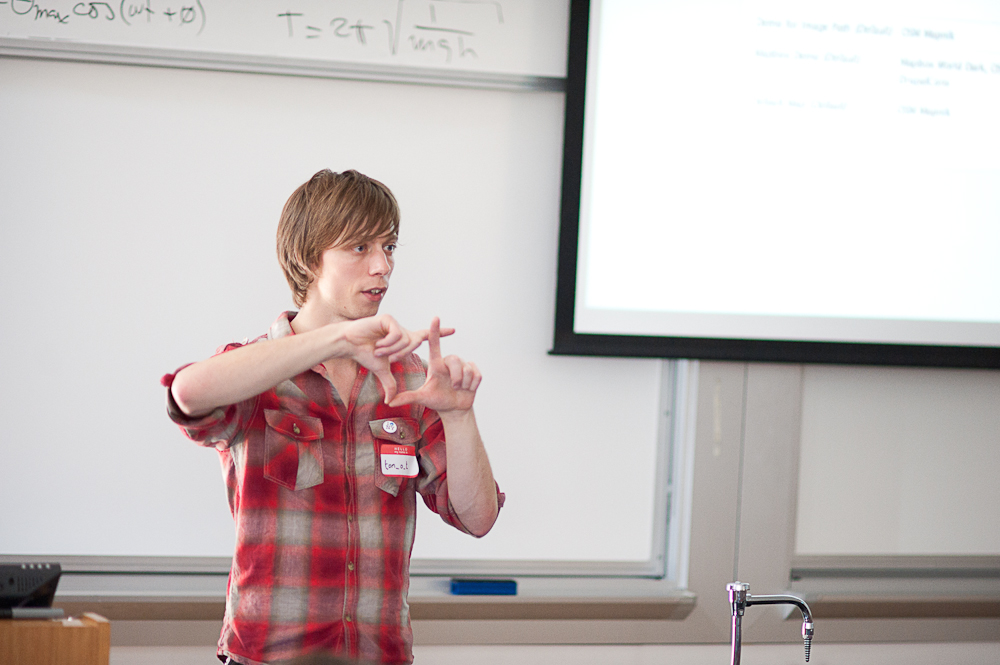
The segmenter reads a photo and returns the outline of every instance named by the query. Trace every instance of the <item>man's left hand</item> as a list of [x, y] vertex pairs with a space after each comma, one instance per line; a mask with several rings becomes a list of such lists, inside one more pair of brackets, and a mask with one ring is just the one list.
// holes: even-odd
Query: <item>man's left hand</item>
[[436, 316], [431, 323], [427, 340], [429, 348], [429, 359], [426, 382], [416, 391], [405, 391], [398, 394], [390, 401], [389, 406], [396, 407], [416, 403], [442, 414], [454, 411], [467, 411], [472, 408], [476, 392], [482, 379], [480, 372], [474, 363], [466, 362], [454, 355], [442, 357], [440, 345], [440, 321]]

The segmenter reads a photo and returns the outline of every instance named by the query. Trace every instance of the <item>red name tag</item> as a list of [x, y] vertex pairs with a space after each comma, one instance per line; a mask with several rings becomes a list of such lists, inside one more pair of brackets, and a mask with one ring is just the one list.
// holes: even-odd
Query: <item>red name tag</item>
[[383, 475], [390, 477], [416, 477], [418, 473], [418, 466], [416, 458], [416, 450], [415, 446], [392, 444], [382, 444], [380, 448], [381, 467]]

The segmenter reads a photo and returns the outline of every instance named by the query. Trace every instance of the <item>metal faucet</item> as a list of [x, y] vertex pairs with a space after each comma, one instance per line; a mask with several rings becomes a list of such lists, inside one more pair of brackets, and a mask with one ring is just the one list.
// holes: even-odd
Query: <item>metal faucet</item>
[[749, 590], [749, 585], [738, 581], [727, 585], [732, 611], [732, 665], [740, 665], [741, 653], [741, 621], [746, 607], [753, 605], [780, 604], [789, 604], [797, 606], [802, 614], [803, 621], [802, 630], [805, 652], [805, 661], [809, 662], [811, 641], [814, 633], [811, 611], [805, 601], [797, 597], [789, 595], [750, 595]]

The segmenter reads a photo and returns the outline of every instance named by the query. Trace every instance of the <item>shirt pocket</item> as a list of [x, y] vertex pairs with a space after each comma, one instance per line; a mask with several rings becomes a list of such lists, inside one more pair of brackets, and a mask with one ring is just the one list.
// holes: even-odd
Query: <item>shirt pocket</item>
[[395, 476], [385, 476], [382, 471], [381, 456], [381, 445], [391, 443], [416, 447], [421, 437], [417, 421], [410, 418], [396, 417], [369, 421], [369, 426], [373, 439], [375, 451], [375, 467], [374, 482], [377, 487], [395, 497], [407, 478]]
[[264, 477], [291, 490], [302, 490], [321, 484], [324, 479], [324, 462], [322, 446], [323, 426], [319, 418], [294, 414], [278, 410], [264, 409], [265, 423], [265, 454]]

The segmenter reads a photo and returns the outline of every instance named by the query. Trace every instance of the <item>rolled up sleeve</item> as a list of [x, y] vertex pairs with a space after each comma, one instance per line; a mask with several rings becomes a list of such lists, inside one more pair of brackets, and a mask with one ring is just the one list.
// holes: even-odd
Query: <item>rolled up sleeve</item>
[[[475, 536], [461, 521], [449, 498], [446, 463], [446, 445], [443, 426], [437, 414], [427, 408], [422, 424], [423, 432], [423, 444], [418, 450], [420, 472], [417, 481], [417, 489], [428, 508], [439, 515], [444, 522], [465, 533]], [[505, 494], [500, 491], [499, 486], [495, 482], [496, 488], [498, 509], [504, 505]]]
[[[161, 385], [166, 388], [166, 405], [168, 417], [178, 425], [187, 438], [203, 446], [226, 450], [234, 443], [252, 416], [257, 398], [218, 408], [206, 415], [195, 418], [186, 415], [175, 401], [171, 388], [174, 379], [179, 372], [192, 363], [187, 363], [171, 373], [165, 374], [161, 379]], [[217, 353], [222, 353], [243, 345], [233, 343], [220, 348]]]

